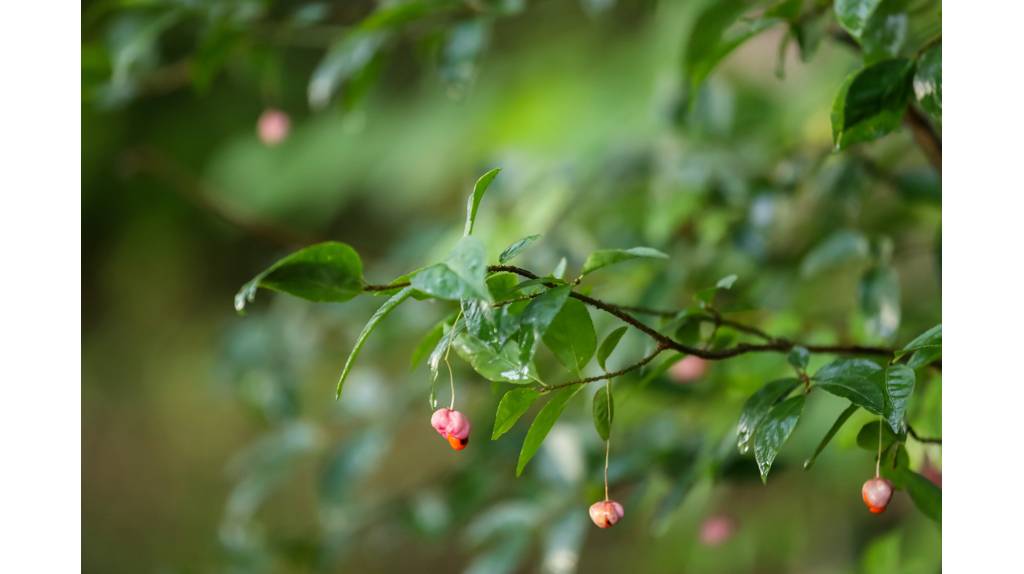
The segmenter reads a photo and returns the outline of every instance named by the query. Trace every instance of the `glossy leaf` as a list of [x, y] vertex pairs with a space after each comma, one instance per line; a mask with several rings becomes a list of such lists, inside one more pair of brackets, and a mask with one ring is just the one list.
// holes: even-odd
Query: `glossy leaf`
[[371, 317], [359, 335], [354, 346], [347, 359], [337, 384], [336, 398], [340, 398], [345, 380], [349, 374], [354, 363], [366, 341], [379, 322], [395, 308], [411, 296], [413, 290], [412, 287], [406, 287], [387, 300]]
[[495, 301], [501, 301], [515, 297], [519, 282], [518, 276], [509, 272], [500, 272], [487, 276], [486, 283], [488, 289]]
[[484, 195], [492, 182], [501, 170], [498, 168], [494, 168], [482, 175], [475, 183], [473, 191], [468, 200], [467, 207], [467, 217], [464, 231], [464, 235], [468, 236], [472, 234], [478, 209]]
[[865, 63], [871, 63], [887, 58], [891, 58], [899, 55], [908, 35], [909, 19], [904, 2], [897, 0], [883, 0], [870, 17], [865, 28], [858, 39], [863, 51]]
[[520, 360], [525, 363], [533, 358], [536, 344], [547, 332], [550, 326], [562, 309], [567, 301], [571, 290], [570, 286], [558, 286], [543, 292], [529, 302], [523, 311], [519, 320], [520, 332], [518, 337], [520, 352]]
[[463, 360], [467, 361], [476, 372], [488, 380], [495, 382], [505, 382], [517, 384], [526, 384], [537, 382], [538, 378], [532, 363], [520, 363], [518, 351], [514, 343], [507, 344], [501, 351], [496, 351], [484, 342], [464, 332], [463, 334], [455, 338], [453, 346]]
[[866, 237], [860, 232], [849, 230], [841, 230], [834, 233], [817, 245], [807, 253], [801, 263], [800, 268], [801, 276], [810, 277], [852, 261], [865, 260], [869, 254], [869, 243]]
[[774, 406], [782, 400], [799, 385], [799, 380], [795, 378], [788, 378], [769, 382], [748, 398], [741, 412], [737, 429], [737, 448], [741, 454], [746, 454], [750, 449], [755, 431], [760, 423]]
[[621, 326], [609, 333], [601, 344], [597, 352], [597, 362], [603, 370], [607, 370], [606, 363], [607, 358], [611, 355], [627, 330], [627, 326]]
[[518, 388], [509, 391], [504, 395], [498, 405], [491, 440], [495, 440], [511, 429], [520, 418], [540, 395], [540, 393], [530, 388]]
[[538, 414], [531, 425], [524, 441], [517, 464], [516, 475], [520, 476], [527, 463], [531, 460], [538, 450], [546, 437], [565, 409], [569, 401], [581, 390], [584, 385], [575, 385], [553, 392], [545, 405]]
[[477, 299], [492, 301], [486, 283], [486, 253], [483, 245], [478, 239], [471, 237], [463, 237], [457, 244], [445, 262], [436, 264], [417, 272], [412, 278], [411, 283], [414, 288], [435, 297], [448, 300]]
[[585, 305], [576, 299], [568, 299], [543, 336], [544, 344], [554, 353], [556, 357], [566, 368], [575, 373], [580, 373], [593, 356], [597, 347], [596, 334], [591, 317]]
[[942, 49], [941, 42], [924, 51], [918, 58], [913, 83], [914, 95], [921, 106], [936, 122], [941, 122], [942, 116], [942, 57], [941, 53]]
[[900, 290], [899, 280], [895, 270], [888, 266], [878, 266], [866, 271], [859, 284], [859, 296], [860, 308], [865, 318], [867, 331], [875, 337], [888, 339], [895, 334], [899, 326], [901, 317]]
[[833, 103], [832, 118], [833, 143], [838, 151], [854, 144], [876, 139], [900, 127], [912, 89], [913, 63], [905, 59], [889, 59], [872, 64], [853, 73], [843, 83]]
[[885, 410], [885, 400], [883, 388], [884, 376], [884, 369], [870, 360], [862, 359], [840, 358], [826, 365], [817, 371], [813, 378], [816, 382], [816, 387], [835, 395], [847, 399], [874, 414], [883, 414]]
[[847, 408], [842, 411], [833, 424], [823, 437], [813, 453], [804, 463], [803, 467], [806, 471], [811, 468], [819, 455], [854, 412], [860, 407], [851, 403]]
[[915, 384], [915, 372], [910, 366], [898, 364], [888, 366], [885, 370], [884, 388], [885, 394], [885, 415], [891, 429], [896, 433], [904, 433], [905, 425], [905, 416], [909, 399], [913, 392]]
[[760, 473], [762, 481], [765, 482], [778, 452], [788, 439], [799, 420], [805, 401], [805, 396], [801, 394], [792, 397], [774, 406], [758, 425], [754, 433], [753, 444], [755, 457]]
[[909, 353], [913, 353], [907, 365], [914, 369], [924, 366], [932, 362], [941, 356], [942, 334], [942, 325], [939, 324], [926, 331], [917, 337], [901, 349], [895, 353], [897, 361]]
[[237, 311], [242, 312], [246, 304], [253, 301], [258, 287], [293, 295], [315, 302], [341, 302], [346, 301], [361, 293], [363, 286], [362, 263], [357, 253], [349, 245], [338, 242], [324, 242], [301, 249], [279, 260], [244, 285], [235, 296], [234, 303]]
[[531, 244], [542, 236], [535, 234], [523, 238], [510, 245], [499, 256], [499, 263], [504, 264], [512, 260], [531, 245]]
[[592, 413], [594, 425], [597, 432], [605, 442], [609, 439], [614, 416], [614, 400], [609, 380], [604, 387], [596, 392], [593, 397]]
[[594, 252], [588, 257], [583, 266], [580, 275], [584, 276], [592, 272], [605, 267], [626, 261], [642, 258], [667, 259], [668, 257], [665, 253], [649, 247], [635, 247], [627, 249], [617, 249], [599, 250]]
[[852, 36], [858, 40], [867, 26], [871, 17], [883, 0], [835, 0], [834, 7], [836, 18], [840, 25]]

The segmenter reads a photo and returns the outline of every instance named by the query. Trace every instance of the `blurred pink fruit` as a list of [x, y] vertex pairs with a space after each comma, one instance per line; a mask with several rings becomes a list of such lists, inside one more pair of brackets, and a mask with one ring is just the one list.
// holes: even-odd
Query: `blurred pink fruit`
[[266, 145], [273, 146], [281, 142], [287, 138], [290, 130], [290, 117], [284, 112], [280, 110], [272, 108], [268, 108], [260, 116], [258, 122], [258, 134], [261, 141]]
[[703, 545], [712, 547], [717, 546], [729, 540], [734, 534], [736, 527], [735, 521], [727, 515], [714, 515], [705, 519], [701, 525], [699, 537], [700, 541]]
[[624, 516], [624, 510], [621, 504], [612, 500], [605, 500], [594, 503], [589, 509], [590, 518], [597, 526], [603, 529], [613, 526]]
[[708, 369], [708, 361], [702, 358], [693, 355], [689, 355], [672, 365], [669, 371], [669, 375], [672, 380], [679, 383], [686, 383], [694, 381], [704, 376]]
[[921, 474], [941, 489], [942, 486], [942, 474], [941, 469], [937, 467], [925, 456], [925, 459]]

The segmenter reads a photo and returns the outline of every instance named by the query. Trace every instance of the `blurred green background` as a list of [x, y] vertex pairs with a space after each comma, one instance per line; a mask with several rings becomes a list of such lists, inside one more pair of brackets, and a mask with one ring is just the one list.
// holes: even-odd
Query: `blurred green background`
[[[83, 24], [83, 570], [89, 572], [878, 572], [938, 572], [941, 532], [900, 493], [886, 515], [869, 516], [860, 500], [860, 484], [873, 473], [873, 454], [856, 448], [857, 424], [847, 424], [810, 472], [800, 467], [846, 402], [816, 392], [767, 485], [761, 485], [753, 460], [734, 454], [735, 423], [744, 400], [763, 383], [791, 372], [783, 355], [751, 355], [712, 365], [700, 380], [683, 383], [661, 375], [641, 392], [631, 392], [640, 376], [620, 382], [610, 473], [613, 494], [627, 509], [617, 528], [599, 531], [587, 521], [586, 508], [601, 496], [602, 445], [589, 420], [589, 401], [576, 399], [521, 479], [513, 476], [524, 423], [496, 442], [488, 441], [500, 390], [458, 362], [459, 401], [475, 425], [470, 448], [454, 453], [430, 429], [427, 368], [408, 369], [413, 346], [449, 308], [437, 302], [408, 303], [383, 322], [365, 349], [341, 402], [333, 400], [335, 379], [356, 336], [382, 298], [318, 305], [262, 291], [243, 318], [231, 308], [237, 287], [278, 257], [301, 245], [328, 238], [347, 242], [361, 253], [369, 280], [380, 284], [443, 256], [460, 235], [467, 195], [476, 177], [493, 166], [504, 169], [482, 205], [477, 230], [492, 258], [520, 236], [544, 235], [517, 263], [546, 274], [564, 257], [575, 270], [593, 249], [653, 245], [672, 256], [667, 264], [634, 263], [595, 279], [592, 293], [610, 301], [676, 309], [689, 303], [693, 292], [732, 272], [740, 277], [722, 307], [774, 333], [808, 341], [901, 344], [940, 321], [940, 181], [905, 130], [841, 154], [832, 154], [829, 115], [834, 93], [860, 57], [826, 38], [806, 63], [793, 42], [780, 51], [786, 27], [771, 28], [732, 53], [687, 108], [679, 77], [681, 51], [701, 2], [583, 1], [463, 3], [392, 30], [364, 65], [345, 77], [332, 101], [311, 109], [309, 87], [327, 50], [376, 8], [373, 2], [85, 2]], [[909, 420], [921, 434], [940, 436], [941, 381], [935, 373], [918, 382]], [[896, 273], [895, 323], [864, 304], [864, 273], [880, 261]], [[847, 250], [815, 270], [806, 257], [841, 229], [871, 253]], [[290, 115], [291, 133], [277, 146], [257, 138], [257, 119], [268, 107]], [[940, 447], [907, 443], [915, 468], [941, 466]], [[642, 338], [629, 333], [611, 362], [622, 366], [644, 351]], [[700, 534], [717, 517], [727, 540], [711, 544]], [[617, 326], [595, 314], [599, 337]]]

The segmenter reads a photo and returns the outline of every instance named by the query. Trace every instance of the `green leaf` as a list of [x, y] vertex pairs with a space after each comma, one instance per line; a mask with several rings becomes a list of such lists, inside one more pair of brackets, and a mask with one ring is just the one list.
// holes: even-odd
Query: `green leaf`
[[864, 315], [868, 332], [877, 338], [887, 339], [895, 335], [900, 323], [901, 313], [899, 280], [895, 271], [889, 266], [873, 267], [865, 272], [859, 284], [859, 297], [861, 310]]
[[810, 277], [852, 261], [865, 260], [869, 254], [869, 243], [866, 237], [859, 232], [850, 230], [841, 230], [834, 233], [813, 248], [803, 259], [800, 266], [801, 276]]
[[406, 287], [390, 298], [373, 314], [357, 338], [355, 345], [349, 355], [347, 359], [337, 384], [336, 397], [340, 399], [344, 383], [354, 363], [366, 341], [379, 322], [400, 304], [410, 297], [413, 291], [412, 287]]
[[903, 348], [896, 352], [896, 360], [901, 359], [905, 354], [917, 351], [924, 351], [933, 350], [938, 351], [941, 355], [942, 349], [942, 323], [939, 323], [906, 344]]
[[519, 321], [521, 328], [518, 337], [521, 361], [525, 362], [532, 359], [537, 343], [545, 334], [554, 320], [561, 311], [569, 297], [571, 286], [559, 286], [547, 290], [531, 300], [524, 309]]
[[509, 343], [500, 351], [496, 351], [485, 343], [466, 332], [454, 339], [454, 347], [460, 357], [467, 361], [476, 372], [487, 379], [494, 382], [506, 382], [516, 384], [526, 384], [537, 382], [538, 378], [532, 362], [523, 363], [519, 361], [519, 353], [514, 343]]
[[597, 352], [597, 362], [603, 370], [607, 370], [605, 363], [607, 359], [613, 352], [627, 330], [627, 326], [621, 326], [610, 333], [601, 344]]
[[856, 39], [859, 39], [867, 26], [871, 17], [883, 0], [835, 0], [834, 7], [836, 18], [840, 25], [852, 36]]
[[512, 244], [499, 255], [499, 263], [504, 264], [511, 260], [517, 256], [534, 242], [541, 237], [539, 234], [535, 234], [523, 238]]
[[515, 475], [520, 476], [527, 463], [531, 460], [538, 450], [549, 432], [566, 407], [570, 399], [582, 389], [583, 385], [575, 385], [558, 390], [552, 393], [551, 397], [535, 418], [529, 429], [523, 444], [519, 457]]
[[560, 280], [564, 278], [565, 273], [567, 265], [567, 259], [563, 256], [559, 261], [555, 268], [552, 270], [551, 275], [553, 277]]
[[487, 287], [493, 298], [497, 301], [502, 301], [515, 297], [519, 281], [517, 275], [509, 272], [500, 272], [488, 276], [486, 282]]
[[416, 273], [412, 278], [411, 283], [414, 288], [435, 297], [450, 300], [475, 299], [492, 300], [486, 284], [486, 253], [483, 244], [476, 238], [468, 236], [460, 240], [444, 263], [435, 264]]
[[774, 406], [760, 423], [754, 433], [753, 443], [755, 457], [763, 483], [765, 482], [778, 452], [791, 434], [801, 415], [805, 400], [804, 395], [800, 394], [792, 397]]
[[568, 300], [571, 290], [571, 286], [558, 286], [547, 290], [531, 300], [522, 313], [521, 324], [532, 326], [540, 336], [546, 333], [552, 323], [559, 314]]
[[512, 428], [518, 420], [529, 408], [536, 399], [540, 396], [539, 392], [530, 388], [518, 388], [509, 391], [504, 395], [498, 405], [491, 440], [495, 440]]
[[903, 47], [908, 34], [909, 18], [906, 12], [905, 2], [888, 0], [882, 2], [872, 15], [868, 22], [859, 39], [864, 55], [865, 64], [897, 56]]
[[907, 491], [915, 505], [919, 510], [937, 523], [941, 525], [942, 502], [942, 490], [925, 477], [904, 467], [902, 477], [903, 486]]
[[315, 110], [323, 109], [332, 99], [343, 83], [360, 73], [368, 66], [390, 35], [386, 30], [355, 30], [345, 36], [328, 50], [312, 74], [308, 88], [308, 100], [311, 108]]
[[817, 387], [832, 394], [847, 399], [874, 414], [883, 414], [885, 410], [885, 400], [883, 388], [884, 378], [884, 369], [870, 360], [860, 359], [840, 358], [826, 365], [817, 371], [813, 378], [817, 383]]
[[887, 426], [882, 424], [878, 421], [874, 421], [864, 425], [858, 432], [857, 439], [857, 445], [863, 449], [872, 452], [877, 452], [879, 448], [879, 429], [882, 428], [882, 440], [881, 449], [884, 453], [894, 444], [901, 441], [900, 437]]
[[575, 299], [568, 299], [543, 336], [544, 343], [555, 355], [558, 360], [570, 371], [580, 373], [593, 356], [597, 346], [595, 330], [589, 313], [584, 304]]
[[639, 258], [644, 258], [667, 259], [668, 257], [665, 253], [649, 247], [634, 247], [627, 249], [617, 249], [599, 250], [594, 252], [588, 257], [583, 266], [580, 275], [581, 277], [604, 267]]
[[436, 380], [441, 361], [448, 353], [456, 338], [465, 331], [465, 322], [460, 322], [456, 321], [451, 327], [448, 327], [430, 355], [428, 361], [428, 366], [430, 370], [432, 379]]
[[597, 432], [605, 442], [609, 439], [614, 415], [614, 400], [611, 391], [610, 380], [604, 388], [597, 391], [593, 397], [593, 421]]
[[915, 352], [909, 359], [907, 364], [910, 368], [915, 369], [929, 365], [941, 357], [941, 347], [937, 348], [931, 347], [933, 348], [926, 348]]
[[842, 411], [820, 442], [811, 456], [805, 461], [803, 466], [805, 470], [810, 469], [820, 454], [829, 443], [835, 435], [850, 417], [859, 407], [851, 403], [847, 408]]
[[921, 107], [937, 122], [941, 122], [942, 116], [942, 69], [941, 42], [924, 51], [918, 58], [915, 75], [913, 81], [914, 94]]
[[737, 428], [737, 448], [741, 454], [746, 454], [750, 449], [755, 431], [760, 423], [767, 415], [771, 408], [785, 398], [799, 384], [799, 380], [795, 378], [787, 378], [770, 382], [750, 396], [742, 409]]
[[447, 318], [439, 322], [426, 333], [416, 346], [410, 360], [410, 367], [414, 368], [430, 354], [440, 341], [444, 333], [445, 322], [449, 319]]
[[841, 87], [833, 103], [832, 118], [833, 141], [836, 149], [841, 150], [858, 143], [876, 139], [896, 129], [900, 126], [912, 90], [913, 62], [905, 59], [889, 59], [872, 64], [850, 75]]
[[731, 274], [720, 279], [716, 284], [716, 288], [723, 289], [731, 289], [734, 284], [739, 277], [735, 274]]
[[475, 184], [474, 189], [468, 200], [467, 207], [467, 216], [464, 233], [465, 237], [471, 235], [473, 230], [478, 209], [483, 197], [491, 183], [502, 169], [494, 168], [481, 176]]
[[301, 249], [279, 260], [244, 285], [235, 296], [234, 304], [237, 311], [242, 312], [246, 304], [253, 301], [258, 287], [293, 295], [312, 301], [323, 302], [341, 302], [346, 301], [361, 293], [363, 286], [362, 263], [357, 253], [349, 245], [338, 242], [324, 242]]
[[913, 392], [915, 384], [915, 372], [911, 367], [899, 364], [887, 366], [885, 373], [884, 385], [885, 395], [885, 415], [891, 429], [896, 433], [902, 433], [905, 429], [905, 415], [909, 399]]
[[782, 20], [774, 18], [765, 18], [747, 21], [739, 21], [742, 14], [753, 6], [745, 0], [716, 0], [708, 3], [696, 19], [686, 43], [683, 61], [684, 76], [687, 80], [687, 97], [689, 106], [695, 100], [696, 93], [707, 77], [719, 63], [735, 49], [749, 39]]
[[805, 371], [809, 363], [810, 355], [809, 351], [805, 348], [801, 346], [796, 346], [787, 354], [787, 359], [788, 363], [800, 371]]

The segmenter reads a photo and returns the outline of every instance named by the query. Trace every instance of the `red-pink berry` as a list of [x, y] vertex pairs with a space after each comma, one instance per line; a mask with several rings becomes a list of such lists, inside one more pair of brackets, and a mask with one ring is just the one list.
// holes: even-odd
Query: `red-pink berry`
[[624, 510], [621, 504], [612, 500], [605, 500], [594, 503], [589, 509], [590, 518], [599, 528], [608, 528], [616, 524], [624, 516]]
[[735, 521], [730, 517], [726, 515], [714, 515], [705, 519], [700, 526], [699, 540], [703, 545], [713, 547], [722, 544], [730, 539], [734, 534], [736, 527]]
[[290, 117], [284, 112], [280, 110], [272, 108], [268, 108], [260, 116], [258, 122], [258, 134], [261, 141], [266, 145], [273, 146], [285, 140], [290, 132]]
[[876, 477], [865, 482], [862, 488], [862, 497], [870, 512], [877, 514], [884, 512], [890, 501], [893, 493], [893, 487], [891, 482], [886, 479], [880, 477]]
[[461, 450], [465, 448], [468, 442], [471, 426], [468, 418], [458, 411], [446, 408], [441, 408], [434, 412], [431, 418], [431, 425], [442, 437], [446, 439], [454, 450]]
[[676, 382], [681, 383], [688, 383], [699, 379], [704, 376], [708, 369], [708, 361], [700, 357], [692, 355], [688, 355], [681, 360], [677, 362], [670, 367], [669, 374], [670, 378]]

